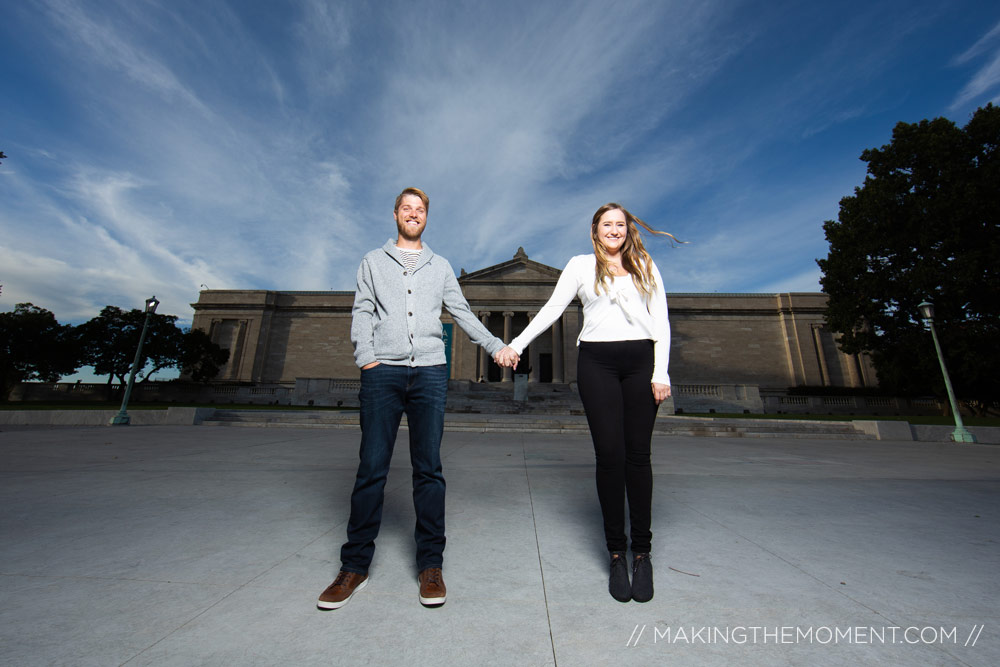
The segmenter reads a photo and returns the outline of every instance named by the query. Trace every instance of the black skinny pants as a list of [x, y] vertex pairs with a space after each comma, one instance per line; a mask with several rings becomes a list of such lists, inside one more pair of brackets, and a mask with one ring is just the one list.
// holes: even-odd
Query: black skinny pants
[[653, 366], [653, 340], [629, 340], [609, 342], [580, 342], [578, 359], [578, 387], [587, 417], [596, 455], [596, 484], [603, 517], [607, 547], [609, 551], [625, 551], [627, 547], [624, 516], [626, 493], [628, 502], [632, 552], [637, 553], [649, 552], [651, 548], [651, 512], [652, 478], [650, 458], [650, 441], [658, 407], [652, 394], [651, 381]]

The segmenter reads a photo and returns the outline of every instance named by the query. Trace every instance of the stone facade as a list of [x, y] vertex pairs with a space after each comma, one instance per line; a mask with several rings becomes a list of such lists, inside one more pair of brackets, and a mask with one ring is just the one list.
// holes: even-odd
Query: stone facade
[[[674, 385], [751, 385], [764, 389], [783, 389], [795, 386], [875, 387], [875, 374], [868, 358], [844, 355], [822, 321], [827, 297], [821, 293], [746, 294], [667, 294], [672, 336], [670, 373]], [[213, 340], [232, 353], [217, 380], [261, 384], [293, 384], [300, 378], [358, 378], [349, 336], [354, 293], [345, 291], [314, 292], [239, 290], [202, 290], [194, 307], [193, 327], [207, 331]], [[511, 260], [470, 273], [463, 271], [458, 280], [472, 309], [494, 334], [509, 342], [547, 302], [561, 270], [533, 261], [521, 248]], [[524, 353], [519, 370], [529, 370], [530, 383], [570, 383], [576, 380], [576, 339], [582, 324], [582, 306], [575, 300], [551, 329], [534, 341]], [[445, 311], [441, 319], [452, 333], [449, 340], [451, 376], [454, 380], [510, 381], [510, 372], [499, 368], [466, 336]]]

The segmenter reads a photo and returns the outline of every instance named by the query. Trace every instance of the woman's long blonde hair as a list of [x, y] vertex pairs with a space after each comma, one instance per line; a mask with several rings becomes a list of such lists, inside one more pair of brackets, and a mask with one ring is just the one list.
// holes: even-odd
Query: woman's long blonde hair
[[651, 234], [669, 236], [672, 242], [683, 243], [671, 234], [654, 229], [632, 214], [620, 204], [611, 202], [600, 207], [593, 216], [591, 230], [592, 241], [597, 262], [596, 266], [594, 290], [597, 295], [601, 287], [609, 293], [607, 279], [613, 282], [615, 276], [610, 271], [607, 253], [598, 236], [598, 223], [601, 217], [610, 210], [621, 210], [626, 218], [627, 230], [626, 238], [621, 250], [622, 266], [631, 276], [636, 288], [647, 299], [654, 290], [653, 262], [645, 248], [638, 227], [640, 226]]

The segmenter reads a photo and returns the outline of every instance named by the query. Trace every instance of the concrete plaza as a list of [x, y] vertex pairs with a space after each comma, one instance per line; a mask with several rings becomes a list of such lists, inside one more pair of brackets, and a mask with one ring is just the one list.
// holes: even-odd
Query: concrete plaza
[[587, 435], [446, 432], [442, 450], [448, 487], [447, 604], [427, 610], [417, 600], [407, 434], [402, 430], [387, 488], [384, 520], [369, 585], [341, 610], [320, 612], [314, 600], [337, 573], [357, 458], [358, 432], [350, 429], [211, 428], [195, 426], [0, 427], [0, 665], [601, 665], [618, 663], [700, 665], [1000, 665], [1000, 447], [919, 442], [653, 437], [655, 598], [647, 604], [615, 602], [607, 593], [607, 562], [593, 478], [593, 453]]

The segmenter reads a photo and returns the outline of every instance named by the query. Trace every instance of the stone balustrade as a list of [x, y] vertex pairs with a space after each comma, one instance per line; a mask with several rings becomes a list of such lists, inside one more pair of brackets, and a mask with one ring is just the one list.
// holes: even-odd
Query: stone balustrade
[[[928, 415], [944, 414], [942, 403], [932, 398], [909, 398], [882, 396], [796, 395], [774, 390], [762, 390], [755, 384], [711, 384], [673, 384], [673, 397], [661, 406], [660, 415], [703, 413], [734, 414]], [[279, 383], [262, 384], [230, 383], [201, 384], [175, 381], [137, 383], [133, 389], [132, 401], [213, 405], [237, 404], [358, 407], [359, 378], [297, 378], [295, 384]], [[552, 410], [580, 411], [575, 384], [527, 383], [527, 400], [514, 404], [513, 383], [475, 383], [468, 381], [451, 381], [449, 405], [461, 406], [464, 411], [475, 410], [473, 403], [482, 402], [495, 406], [509, 401], [509, 412], [529, 408], [533, 402], [552, 406]], [[122, 388], [121, 384], [91, 383], [31, 383], [20, 384], [12, 393], [10, 402], [56, 402], [99, 401], [120, 399]]]

